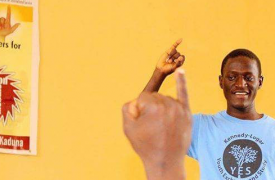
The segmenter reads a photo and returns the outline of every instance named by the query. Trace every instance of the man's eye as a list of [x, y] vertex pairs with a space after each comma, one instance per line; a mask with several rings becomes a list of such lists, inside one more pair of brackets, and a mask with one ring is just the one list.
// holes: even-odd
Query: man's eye
[[255, 79], [252, 77], [246, 77], [246, 80], [249, 81], [253, 81]]
[[235, 76], [230, 76], [227, 78], [231, 81], [235, 80]]

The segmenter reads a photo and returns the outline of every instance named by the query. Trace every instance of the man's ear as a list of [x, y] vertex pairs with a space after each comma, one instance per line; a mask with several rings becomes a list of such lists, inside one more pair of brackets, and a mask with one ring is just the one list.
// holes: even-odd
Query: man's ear
[[262, 87], [264, 78], [263, 76], [260, 76], [259, 81], [259, 85], [258, 89], [260, 89]]
[[222, 90], [223, 88], [223, 78], [221, 74], [219, 77], [219, 84], [221, 88]]

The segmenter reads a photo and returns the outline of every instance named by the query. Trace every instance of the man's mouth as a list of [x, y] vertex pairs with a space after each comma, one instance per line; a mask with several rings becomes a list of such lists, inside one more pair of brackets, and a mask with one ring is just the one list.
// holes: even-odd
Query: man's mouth
[[236, 92], [233, 94], [240, 95], [248, 95], [248, 93], [246, 92]]
[[244, 98], [242, 97], [247, 97], [249, 94], [249, 92], [245, 91], [236, 91], [232, 93], [235, 95], [237, 96], [235, 97]]

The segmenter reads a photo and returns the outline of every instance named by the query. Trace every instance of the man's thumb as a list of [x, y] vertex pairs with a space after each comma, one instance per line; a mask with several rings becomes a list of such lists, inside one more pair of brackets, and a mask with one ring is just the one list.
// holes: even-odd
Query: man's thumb
[[123, 112], [124, 119], [128, 119], [133, 120], [137, 118], [139, 114], [138, 108], [137, 105], [137, 101], [135, 100], [130, 102], [129, 102], [125, 104], [124, 105], [122, 109], [122, 114]]

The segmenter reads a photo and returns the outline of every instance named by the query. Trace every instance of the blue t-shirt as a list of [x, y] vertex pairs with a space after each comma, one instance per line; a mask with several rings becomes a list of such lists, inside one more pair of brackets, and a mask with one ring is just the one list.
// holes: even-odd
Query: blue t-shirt
[[201, 174], [201, 180], [233, 180], [237, 179], [254, 180], [275, 180], [275, 120], [265, 114], [261, 119], [251, 121], [249, 120], [242, 120], [231, 116], [226, 113], [226, 110], [213, 115], [208, 115], [198, 114], [193, 116], [193, 122], [192, 141], [187, 155], [199, 161]]

